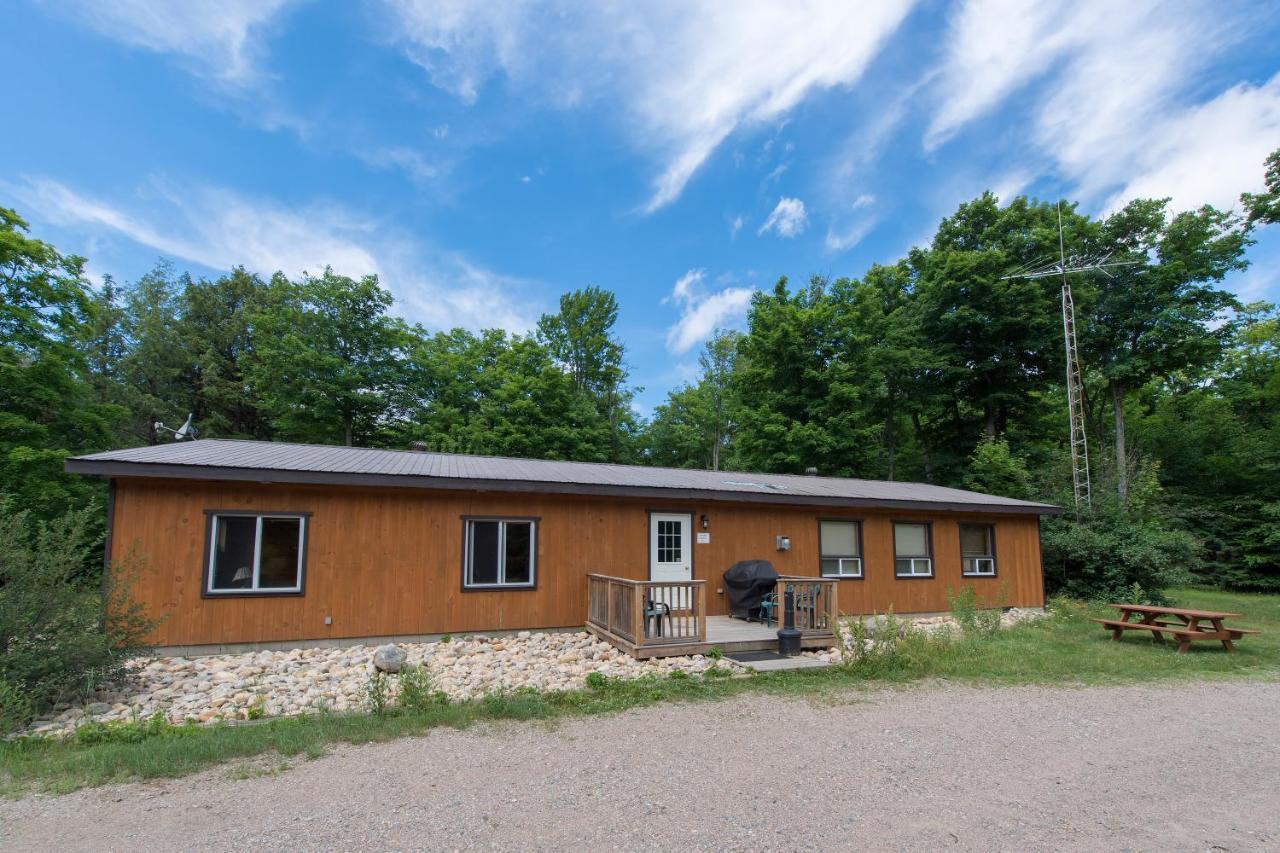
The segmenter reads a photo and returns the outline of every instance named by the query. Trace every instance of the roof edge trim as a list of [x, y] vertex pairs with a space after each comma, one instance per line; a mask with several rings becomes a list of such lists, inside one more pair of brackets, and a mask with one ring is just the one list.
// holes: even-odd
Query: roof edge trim
[[1018, 504], [981, 503], [863, 498], [834, 498], [785, 494], [780, 492], [753, 493], [645, 486], [624, 486], [536, 481], [446, 478], [405, 475], [258, 469], [69, 458], [64, 469], [69, 473], [110, 477], [152, 477], [177, 479], [318, 485], [368, 486], [465, 491], [480, 491], [633, 497], [674, 498], [783, 505], [857, 507], [861, 508], [928, 509], [952, 512], [973, 512], [1016, 515], [1060, 515], [1064, 509], [1053, 505], [1029, 502]]

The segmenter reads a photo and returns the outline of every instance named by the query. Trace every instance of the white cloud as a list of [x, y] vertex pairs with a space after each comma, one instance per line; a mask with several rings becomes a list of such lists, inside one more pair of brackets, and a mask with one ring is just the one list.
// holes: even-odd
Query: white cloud
[[673, 303], [681, 305], [681, 316], [667, 332], [667, 349], [674, 354], [682, 355], [709, 337], [717, 330], [740, 320], [746, 315], [755, 287], [728, 287], [710, 294], [705, 294], [705, 270], [694, 269], [687, 272], [676, 281], [670, 295], [663, 298], [662, 303]]
[[879, 221], [879, 215], [868, 210], [875, 204], [875, 197], [867, 192], [858, 196], [848, 208], [852, 216], [840, 224], [833, 223], [829, 228], [825, 240], [826, 247], [833, 251], [844, 251], [857, 245], [872, 231]]
[[769, 231], [775, 231], [779, 236], [790, 238], [797, 236], [806, 229], [808, 218], [804, 203], [799, 198], [782, 197], [767, 218], [757, 233], [762, 235]]
[[1014, 91], [1029, 84], [1056, 60], [1070, 40], [1070, 28], [1063, 25], [1066, 2], [1049, 0], [1031, 3], [1021, 0], [970, 0], [959, 7], [950, 22], [947, 57], [942, 66], [939, 93], [941, 103], [925, 135], [925, 147], [931, 149], [944, 142], [962, 125], [986, 112]]
[[738, 127], [778, 120], [812, 93], [855, 82], [912, 5], [913, 0], [887, 0], [858, 4], [812, 0], [784, 5], [767, 0], [629, 3], [468, 3], [457, 0], [389, 0], [396, 38], [405, 44], [408, 55], [425, 69], [433, 83], [469, 103], [477, 100], [486, 81], [500, 73], [511, 83], [567, 108], [593, 99], [618, 105], [639, 147], [656, 155], [661, 164], [645, 209], [651, 212], [673, 201], [712, 152]]
[[1107, 211], [1137, 196], [1172, 196], [1177, 209], [1208, 203], [1229, 208], [1243, 191], [1260, 186], [1260, 163], [1280, 135], [1277, 81], [1258, 86], [1243, 84], [1205, 96], [1200, 73], [1250, 27], [1247, 12], [1232, 7], [1196, 2], [1163, 3], [1147, 0], [1118, 4], [1105, 0], [1027, 4], [1010, 0], [969, 0], [951, 21], [945, 56], [933, 91], [940, 102], [925, 137], [926, 149], [942, 144], [969, 122], [1005, 104], [1011, 96], [1033, 83], [1038, 87], [1029, 116], [1014, 114], [1005, 122], [1018, 125], [1036, 165], [1014, 164], [1004, 178], [1020, 188], [1029, 182], [1031, 172], [1054, 168], [1086, 203]]
[[356, 277], [374, 274], [394, 293], [408, 317], [434, 327], [504, 328], [512, 332], [530, 329], [536, 313], [521, 292], [533, 284], [489, 271], [452, 252], [430, 252], [394, 234], [380, 224], [324, 202], [293, 208], [215, 187], [185, 187], [181, 193], [163, 182], [153, 181], [143, 187], [130, 209], [87, 196], [49, 178], [30, 178], [23, 183], [4, 187], [39, 217], [56, 225], [79, 228], [89, 235], [117, 235], [171, 257], [218, 271], [240, 265], [266, 276], [280, 270], [294, 278], [306, 271], [317, 275], [327, 264], [340, 274]]
[[1193, 209], [1206, 202], [1225, 209], [1237, 204], [1240, 192], [1263, 190], [1263, 161], [1280, 143], [1280, 73], [1260, 87], [1243, 84], [1232, 88], [1209, 102], [1168, 119], [1153, 132], [1148, 145], [1134, 158], [1138, 168], [1103, 207], [1113, 210], [1131, 198], [1171, 196], [1173, 210]]
[[734, 239], [745, 224], [745, 220], [743, 216], [737, 214], [730, 222], [730, 235], [731, 239]]
[[184, 0], [177, 2], [157, 0], [74, 0], [57, 7], [61, 14], [117, 41], [156, 52], [177, 55], [192, 63], [196, 71], [228, 83], [240, 84], [256, 76], [255, 63], [260, 55], [262, 31], [294, 0]]

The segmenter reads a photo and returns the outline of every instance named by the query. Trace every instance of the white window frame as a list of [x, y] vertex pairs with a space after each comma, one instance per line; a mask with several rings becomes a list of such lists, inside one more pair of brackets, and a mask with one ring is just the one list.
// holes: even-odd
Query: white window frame
[[[205, 594], [210, 596], [233, 595], [253, 595], [298, 594], [303, 591], [306, 545], [309, 517], [302, 513], [211, 512], [207, 578], [205, 582]], [[255, 518], [255, 534], [251, 586], [246, 588], [216, 588], [214, 584], [217, 573], [217, 549], [220, 521], [225, 518]], [[264, 519], [284, 519], [299, 521], [298, 558], [294, 585], [290, 587], [260, 587], [261, 550]]]
[[[537, 575], [537, 549], [538, 519], [506, 517], [475, 517], [464, 519], [464, 553], [463, 588], [469, 590], [498, 590], [532, 589], [536, 587]], [[494, 583], [473, 583], [474, 529], [475, 523], [498, 523], [498, 581]], [[530, 528], [529, 582], [506, 583], [506, 532], [508, 524], [527, 524]]]
[[[822, 538], [822, 524], [852, 524], [855, 528], [855, 540], [861, 550], [862, 532], [861, 521], [850, 519], [834, 519], [828, 518], [819, 520], [819, 576], [829, 578], [863, 578], [863, 561], [861, 555], [848, 555], [828, 554], [823, 551]], [[833, 574], [827, 573], [822, 563], [829, 560], [837, 560], [837, 571]], [[846, 571], [846, 563], [852, 567], [853, 571]]]
[[[895, 577], [902, 578], [924, 578], [933, 576], [932, 553], [932, 525], [926, 522], [904, 521], [894, 521], [893, 526], [894, 564]], [[898, 555], [897, 550], [896, 527], [901, 526], [919, 526], [925, 528], [925, 541], [926, 553], [922, 555]], [[904, 561], [908, 563], [908, 571], [902, 571], [898, 565]]]
[[[988, 552], [984, 554], [974, 554], [966, 555], [961, 549], [962, 567], [962, 576], [969, 577], [994, 577], [997, 573], [995, 551], [995, 530], [994, 525], [972, 524], [962, 524], [958, 526], [986, 527], [988, 540]], [[990, 570], [979, 570], [984, 563]]]

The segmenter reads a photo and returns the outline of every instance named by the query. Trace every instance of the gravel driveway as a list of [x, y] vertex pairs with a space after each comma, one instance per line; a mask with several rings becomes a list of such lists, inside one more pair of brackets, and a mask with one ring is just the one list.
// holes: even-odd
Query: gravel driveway
[[670, 705], [557, 725], [513, 724], [339, 750], [275, 776], [234, 780], [226, 767], [182, 780], [101, 788], [58, 798], [36, 797], [0, 804], [0, 847], [11, 850], [333, 849], [652, 850], [935, 849], [1278, 850], [1280, 841], [1280, 683], [1194, 683], [1182, 685], [1068, 689], [927, 687], [866, 691], [841, 700], [808, 702], [752, 696], [714, 704]]

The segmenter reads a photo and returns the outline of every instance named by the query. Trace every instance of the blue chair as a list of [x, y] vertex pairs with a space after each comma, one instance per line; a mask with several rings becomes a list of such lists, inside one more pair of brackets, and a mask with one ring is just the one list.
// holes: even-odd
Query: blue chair
[[[818, 609], [818, 598], [821, 593], [821, 586], [815, 585], [806, 585], [802, 590], [794, 592], [793, 598], [796, 615], [807, 612], [809, 614], [807, 622], [798, 618], [797, 622], [811, 626], [816, 625], [816, 616]], [[774, 622], [774, 611], [780, 609], [781, 605], [778, 600], [777, 593], [769, 593], [761, 602], [760, 607], [763, 619], [766, 625], [771, 626]]]

